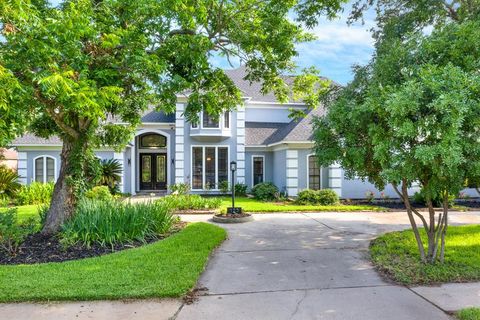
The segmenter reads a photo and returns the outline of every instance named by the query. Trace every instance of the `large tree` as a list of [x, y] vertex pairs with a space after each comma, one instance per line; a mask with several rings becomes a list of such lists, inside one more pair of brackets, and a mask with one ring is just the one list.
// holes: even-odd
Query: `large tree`
[[[273, 91], [281, 101], [286, 101], [291, 93], [281, 77], [282, 73], [295, 70], [291, 59], [296, 55], [295, 44], [312, 38], [305, 30], [314, 26], [320, 14], [333, 17], [340, 8], [342, 0], [267, 0], [263, 1], [251, 0], [233, 1], [219, 0], [67, 0], [54, 7], [46, 0], [5, 0], [0, 2], [0, 24], [3, 35], [0, 39], [0, 144], [27, 130], [41, 137], [59, 136], [63, 143], [60, 172], [44, 229], [46, 233], [55, 232], [63, 222], [73, 214], [77, 198], [88, 186], [88, 177], [93, 170], [93, 148], [103, 145], [122, 147], [129, 140], [143, 110], [152, 105], [166, 112], [174, 112], [178, 93], [189, 93], [184, 117], [194, 121], [201, 109], [213, 114], [233, 108], [242, 103], [240, 92], [221, 69], [213, 67], [210, 60], [213, 55], [241, 61], [247, 66], [247, 80], [262, 82], [264, 92]], [[309, 101], [316, 101], [308, 97], [316, 86], [309, 73], [294, 91]], [[112, 118], [118, 119], [121, 125], [111, 122]]]
[[[401, 15], [395, 15], [389, 20], [381, 20], [374, 57], [368, 65], [355, 68], [355, 79], [337, 94], [337, 99], [327, 107], [327, 115], [315, 121], [316, 153], [323, 166], [338, 161], [344, 168], [348, 177], [358, 176], [371, 182], [381, 189], [391, 183], [405, 205], [414, 233], [422, 261], [431, 263], [444, 258], [445, 238], [448, 222], [448, 198], [463, 188], [466, 178], [480, 174], [480, 52], [480, 20], [470, 19], [476, 15], [468, 15], [465, 8], [454, 7], [459, 12], [463, 12], [465, 19], [457, 20], [447, 17], [443, 20], [437, 19], [431, 34], [426, 35], [423, 28], [410, 28], [405, 32], [395, 24]], [[408, 188], [417, 182], [426, 194], [427, 214], [412, 207], [409, 199]], [[443, 208], [441, 212], [434, 212], [433, 199], [442, 198]], [[415, 219], [419, 221], [427, 236], [427, 243], [425, 247]], [[422, 19], [410, 25], [422, 26]]]

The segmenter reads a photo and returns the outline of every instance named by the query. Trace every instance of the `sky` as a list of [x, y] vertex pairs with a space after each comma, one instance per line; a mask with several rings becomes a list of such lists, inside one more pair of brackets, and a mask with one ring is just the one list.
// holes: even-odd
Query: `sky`
[[[375, 13], [372, 9], [366, 13], [364, 18], [365, 24], [358, 23], [349, 26], [346, 21], [350, 10], [350, 5], [347, 3], [343, 13], [339, 14], [339, 18], [332, 20], [321, 18], [317, 27], [310, 31], [317, 37], [317, 40], [311, 42], [299, 44], [297, 47], [299, 54], [295, 61], [300, 68], [314, 66], [320, 70], [321, 75], [339, 83], [343, 85], [347, 84], [353, 78], [352, 65], [357, 64], [363, 65], [369, 61], [373, 52], [373, 41], [369, 29], [374, 26]], [[212, 58], [212, 64], [225, 68], [232, 68], [225, 59], [217, 58]], [[59, 0], [49, 0], [54, 4], [58, 4]]]

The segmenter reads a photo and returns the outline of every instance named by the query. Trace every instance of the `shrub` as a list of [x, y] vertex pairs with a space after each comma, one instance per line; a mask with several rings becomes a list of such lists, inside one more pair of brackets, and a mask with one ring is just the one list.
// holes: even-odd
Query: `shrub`
[[260, 183], [256, 185], [252, 188], [252, 193], [257, 200], [268, 201], [274, 200], [278, 198], [279, 196], [279, 190], [274, 184], [269, 182], [264, 182], [266, 183]]
[[32, 218], [20, 224], [18, 222], [17, 209], [9, 209], [5, 212], [0, 213], [0, 248], [4, 250], [9, 254], [14, 255], [18, 252], [18, 248], [24, 240], [27, 235], [34, 232], [36, 227], [35, 220]]
[[187, 183], [177, 183], [170, 186], [169, 187], [172, 194], [181, 195], [185, 195], [189, 193], [190, 189], [190, 185]]
[[297, 203], [304, 205], [333, 205], [338, 204], [339, 200], [338, 195], [334, 191], [330, 189], [314, 190], [309, 189], [305, 189], [299, 193], [297, 199]]
[[0, 166], [0, 196], [14, 197], [19, 190], [20, 190], [21, 186], [18, 182], [19, 175], [14, 171], [3, 166]]
[[[425, 193], [422, 188], [419, 192], [415, 192], [413, 199], [415, 203], [423, 205], [426, 205], [426, 198]], [[438, 207], [442, 207], [443, 205], [443, 200], [441, 196], [437, 195], [432, 198], [432, 202], [434, 206]], [[454, 195], [450, 195], [448, 201], [449, 208], [450, 207], [451, 207], [456, 203], [454, 203], [456, 196]]]
[[54, 182], [44, 183], [34, 182], [26, 186], [22, 186], [16, 196], [16, 202], [20, 205], [33, 205], [46, 204], [50, 203], [53, 194], [54, 186]]
[[246, 184], [241, 183], [237, 183], [236, 185], [235, 183], [235, 194], [238, 196], [245, 196], [247, 195], [247, 191], [248, 187]]
[[139, 203], [133, 204], [114, 201], [100, 201], [84, 199], [79, 202], [75, 215], [69, 220], [64, 225], [61, 233], [62, 241], [66, 246], [81, 243], [89, 247], [95, 243], [105, 246], [111, 246], [122, 243], [129, 243], [135, 241], [140, 241], [144, 242], [150, 239], [154, 239], [170, 230], [175, 220], [171, 213], [171, 209], [164, 203], [157, 202], [151, 203]]
[[202, 197], [199, 195], [170, 195], [162, 198], [157, 202], [166, 203], [169, 207], [175, 210], [195, 210], [216, 209], [220, 207], [222, 202], [219, 198], [206, 197]]
[[101, 172], [100, 178], [99, 185], [103, 186], [107, 186], [112, 194], [115, 194], [119, 192], [119, 184], [121, 180], [121, 176], [123, 171], [122, 165], [120, 163], [117, 159], [105, 159], [100, 162]]
[[305, 189], [305, 190], [300, 191], [297, 196], [296, 202], [303, 205], [316, 204], [318, 203], [318, 195], [317, 191], [309, 189]]
[[105, 186], [98, 186], [93, 188], [85, 193], [86, 198], [93, 200], [106, 201], [112, 200], [113, 198], [112, 193], [111, 195], [109, 187]]
[[225, 180], [219, 183], [219, 189], [221, 193], [226, 194], [230, 192], [230, 183], [229, 185], [228, 181]]
[[323, 190], [318, 190], [318, 203], [321, 205], [334, 205], [339, 203], [339, 198], [336, 192], [330, 189], [321, 189]]

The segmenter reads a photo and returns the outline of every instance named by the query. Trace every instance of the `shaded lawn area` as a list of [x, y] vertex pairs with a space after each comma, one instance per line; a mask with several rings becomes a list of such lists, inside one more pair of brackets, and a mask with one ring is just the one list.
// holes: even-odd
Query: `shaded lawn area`
[[178, 233], [164, 240], [138, 248], [126, 250], [98, 257], [60, 263], [53, 263], [30, 265], [0, 266], [0, 302], [25, 301], [65, 300], [86, 300], [165, 297], [178, 297], [187, 293], [196, 283], [207, 262], [209, 255], [226, 237], [226, 232], [222, 228], [206, 223], [193, 223]]
[[[242, 207], [244, 211], [249, 212], [313, 212], [317, 211], [334, 212], [339, 211], [343, 212], [366, 211], [385, 211], [384, 208], [368, 205], [341, 205], [343, 204], [325, 206], [317, 205], [300, 205], [290, 202], [263, 202], [252, 198], [242, 197], [237, 197], [235, 200], [235, 206]], [[231, 197], [223, 197], [221, 208], [222, 213], [226, 212], [226, 208], [231, 206]]]
[[[413, 233], [411, 230], [387, 233], [372, 241], [370, 248], [371, 259], [381, 272], [394, 281], [409, 285], [416, 284], [430, 284], [450, 282], [480, 281], [480, 225], [469, 225], [467, 226], [448, 226], [446, 241], [445, 262], [442, 264], [438, 263], [433, 265], [421, 263]], [[426, 239], [425, 232], [422, 232], [423, 239]]]
[[[39, 220], [38, 209], [39, 211], [40, 206], [38, 205], [23, 205], [25, 206], [20, 206], [16, 207], [18, 210], [18, 216], [19, 222], [22, 222], [30, 218], [34, 218], [38, 220]], [[7, 208], [0, 208], [0, 213], [4, 212]]]
[[469, 309], [464, 309], [460, 311], [456, 314], [459, 319], [462, 320], [480, 320], [480, 308], [467, 308]]

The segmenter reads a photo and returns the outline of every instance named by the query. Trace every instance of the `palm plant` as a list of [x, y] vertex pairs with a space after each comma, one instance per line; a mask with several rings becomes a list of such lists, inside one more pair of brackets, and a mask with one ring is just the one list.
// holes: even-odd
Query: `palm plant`
[[9, 197], [13, 197], [17, 192], [20, 188], [21, 186], [18, 181], [19, 177], [19, 175], [14, 171], [3, 166], [0, 166], [0, 196], [1, 196], [5, 195]]
[[109, 186], [108, 187], [112, 193], [116, 192], [118, 188], [119, 182], [120, 184], [122, 171], [123, 171], [122, 166], [118, 160], [114, 159], [106, 159], [101, 161], [101, 177], [99, 183], [99, 185]]

